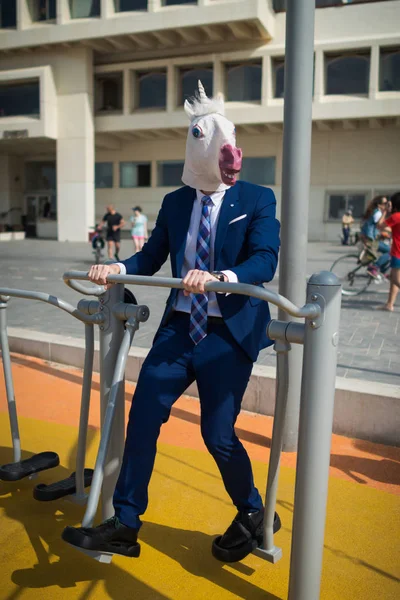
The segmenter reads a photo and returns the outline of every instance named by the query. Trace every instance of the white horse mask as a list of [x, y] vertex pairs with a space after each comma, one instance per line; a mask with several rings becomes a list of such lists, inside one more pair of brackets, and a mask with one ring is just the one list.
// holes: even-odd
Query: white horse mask
[[185, 101], [185, 111], [191, 121], [188, 132], [184, 168], [182, 178], [183, 183], [193, 188], [209, 192], [227, 190], [235, 184], [242, 164], [242, 150], [236, 147], [236, 134], [234, 124], [224, 116], [224, 101], [222, 95], [209, 99], [200, 80], [198, 86], [198, 95], [193, 99]]

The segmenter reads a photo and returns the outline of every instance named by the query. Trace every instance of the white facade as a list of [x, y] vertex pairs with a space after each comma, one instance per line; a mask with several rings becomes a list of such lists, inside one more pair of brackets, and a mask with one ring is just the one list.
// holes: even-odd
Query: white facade
[[[82, 17], [87, 7], [96, 14], [97, 0], [46, 0], [16, 0], [16, 27], [0, 29], [0, 211], [8, 223], [16, 226], [26, 214], [33, 234], [73, 241], [87, 240], [88, 229], [101, 219], [107, 203], [113, 203], [128, 221], [133, 206], [140, 204], [153, 224], [164, 194], [174, 188], [165, 186], [163, 168], [175, 168], [169, 161], [183, 162], [188, 122], [181, 106], [183, 80], [196, 66], [206, 71], [214, 94], [221, 91], [226, 97], [227, 115], [237, 126], [238, 143], [248, 159], [262, 158], [262, 162], [249, 161], [249, 173], [254, 174], [257, 182], [273, 187], [279, 202], [281, 189], [283, 108], [282, 73], [285, 38], [285, 12], [274, 12], [272, 0], [199, 0], [190, 4], [156, 0], [135, 3], [148, 9], [117, 13], [121, 0], [98, 1], [100, 16]], [[400, 189], [400, 77], [399, 70], [400, 36], [400, 0], [382, 0], [316, 9], [315, 26], [315, 52], [309, 238], [313, 240], [338, 239], [341, 211], [350, 205], [359, 213], [367, 201], [377, 193], [389, 193]], [[29, 116], [18, 114], [18, 102], [12, 100], [19, 91], [30, 99]], [[44, 21], [36, 22], [39, 6], [47, 10]], [[148, 80], [155, 97], [144, 96]], [[355, 72], [355, 81], [345, 73], [347, 66]], [[231, 85], [239, 81], [233, 99]], [[99, 167], [95, 190], [95, 162]]]

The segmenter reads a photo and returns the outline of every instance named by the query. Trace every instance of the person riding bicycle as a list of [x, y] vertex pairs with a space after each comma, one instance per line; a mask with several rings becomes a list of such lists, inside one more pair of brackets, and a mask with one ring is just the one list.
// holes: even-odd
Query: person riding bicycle
[[98, 244], [100, 245], [101, 249], [103, 249], [105, 245], [105, 243], [104, 239], [102, 235], [102, 228], [100, 225], [96, 225], [95, 228], [95, 232], [91, 240], [92, 244], [92, 248], [95, 250]]
[[382, 226], [382, 228], [390, 227], [392, 234], [392, 244], [390, 253], [391, 257], [390, 267], [391, 266], [389, 295], [386, 304], [377, 308], [392, 312], [400, 289], [400, 191], [391, 196], [388, 206], [386, 220]]
[[374, 256], [380, 251], [381, 255], [373, 264], [368, 266], [367, 270], [373, 278], [378, 279], [380, 273], [384, 274], [390, 266], [390, 243], [381, 239], [380, 227], [384, 222], [387, 216], [388, 200], [386, 196], [376, 196], [369, 204], [364, 214], [361, 230], [361, 240]]

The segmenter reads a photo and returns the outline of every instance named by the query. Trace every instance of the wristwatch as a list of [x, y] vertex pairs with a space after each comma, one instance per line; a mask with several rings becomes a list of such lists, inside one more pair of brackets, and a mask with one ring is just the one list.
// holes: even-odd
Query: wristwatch
[[227, 280], [227, 276], [223, 273], [219, 271], [214, 271], [216, 272], [212, 272], [211, 275], [218, 279], [221, 282], [226, 282]]

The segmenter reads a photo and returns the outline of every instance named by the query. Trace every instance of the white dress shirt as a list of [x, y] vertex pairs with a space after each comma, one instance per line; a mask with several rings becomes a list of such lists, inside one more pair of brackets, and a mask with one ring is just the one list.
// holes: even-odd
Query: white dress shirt
[[[183, 263], [181, 273], [182, 280], [190, 270], [195, 269], [197, 240], [201, 217], [202, 209], [202, 198], [206, 195], [199, 190], [196, 190], [196, 199], [193, 206], [187, 237]], [[219, 191], [209, 195], [213, 203], [210, 208], [211, 235], [210, 238], [210, 272], [214, 271], [214, 251], [217, 228], [220, 211], [225, 194], [225, 191]], [[174, 309], [177, 311], [191, 313], [191, 296], [185, 296], [183, 290], [179, 290]], [[215, 292], [208, 292], [208, 316], [221, 317], [221, 313], [217, 301]], [[237, 283], [238, 281], [236, 274], [228, 270], [222, 271], [228, 278], [229, 282]], [[116, 263], [120, 266], [121, 274], [126, 274], [126, 267], [121, 263]]]

